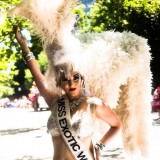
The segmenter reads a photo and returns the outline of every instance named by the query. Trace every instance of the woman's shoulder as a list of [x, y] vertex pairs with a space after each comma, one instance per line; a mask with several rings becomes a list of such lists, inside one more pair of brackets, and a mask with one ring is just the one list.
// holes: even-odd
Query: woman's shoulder
[[87, 106], [87, 110], [91, 111], [89, 112], [92, 113], [95, 117], [95, 114], [97, 106], [101, 106], [103, 104], [101, 99], [96, 97], [86, 97], [86, 102], [88, 105]]
[[103, 103], [101, 99], [96, 97], [87, 97], [87, 99], [86, 100], [88, 104], [93, 105], [101, 106]]

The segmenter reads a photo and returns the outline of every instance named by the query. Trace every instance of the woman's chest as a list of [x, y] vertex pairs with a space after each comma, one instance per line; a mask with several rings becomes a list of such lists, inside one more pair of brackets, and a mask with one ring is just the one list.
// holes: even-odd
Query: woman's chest
[[76, 112], [72, 117], [70, 121], [71, 123], [71, 125], [73, 129], [77, 134], [80, 137], [78, 138], [90, 136], [93, 132], [93, 119], [91, 114], [87, 112]]

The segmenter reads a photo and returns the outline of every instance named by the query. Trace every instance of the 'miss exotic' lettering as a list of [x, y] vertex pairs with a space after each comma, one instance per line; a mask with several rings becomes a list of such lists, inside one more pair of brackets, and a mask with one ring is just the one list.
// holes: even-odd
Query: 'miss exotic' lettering
[[65, 107], [65, 103], [64, 98], [62, 98], [58, 100], [58, 116], [61, 117], [66, 115]]
[[[79, 144], [77, 143], [76, 139], [72, 136], [72, 132], [69, 130], [67, 120], [66, 118], [61, 118], [60, 120], [59, 118], [59, 123], [64, 136], [66, 137], [68, 143], [72, 149], [72, 150], [76, 152], [79, 151], [81, 150], [79, 149], [81, 149]], [[66, 115], [65, 106], [65, 102], [64, 98], [60, 98], [62, 99], [59, 99], [58, 104], [58, 116], [61, 117], [65, 116]], [[80, 160], [88, 160], [88, 158], [86, 158], [84, 153], [83, 152], [82, 150], [78, 155], [77, 158]]]

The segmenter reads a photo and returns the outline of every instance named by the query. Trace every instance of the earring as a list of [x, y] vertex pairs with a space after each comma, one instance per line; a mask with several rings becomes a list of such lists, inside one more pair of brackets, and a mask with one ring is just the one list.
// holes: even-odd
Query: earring
[[82, 86], [83, 94], [85, 95], [86, 94], [85, 89], [85, 79], [83, 75], [82, 77], [82, 81], [83, 79]]

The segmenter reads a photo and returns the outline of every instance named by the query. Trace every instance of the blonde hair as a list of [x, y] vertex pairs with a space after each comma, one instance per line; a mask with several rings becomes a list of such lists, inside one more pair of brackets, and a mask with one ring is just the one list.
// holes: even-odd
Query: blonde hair
[[73, 63], [68, 61], [68, 62], [59, 63], [54, 65], [55, 66], [51, 65], [50, 65], [46, 73], [45, 77], [46, 81], [46, 85], [49, 91], [55, 95], [61, 95], [62, 91], [61, 87], [60, 86], [60, 78], [66, 76], [64, 77], [68, 77], [71, 72], [75, 71], [79, 73], [80, 73], [82, 79], [84, 80], [84, 78], [81, 74], [77, 69]]
[[68, 77], [70, 73], [70, 72], [74, 71], [74, 65], [71, 63], [64, 63], [62, 64], [56, 65], [55, 68], [55, 74], [56, 82], [57, 84], [55, 85], [59, 86], [59, 82], [61, 77], [63, 76]]

